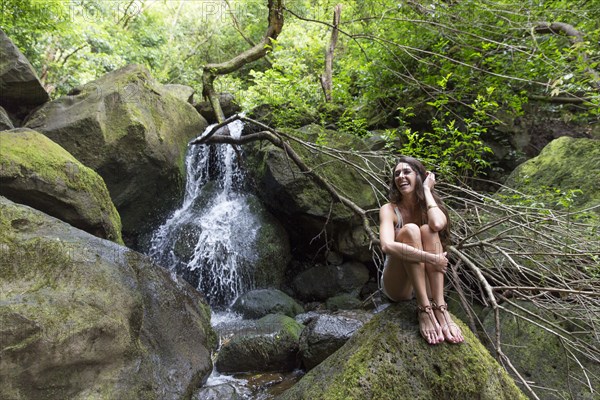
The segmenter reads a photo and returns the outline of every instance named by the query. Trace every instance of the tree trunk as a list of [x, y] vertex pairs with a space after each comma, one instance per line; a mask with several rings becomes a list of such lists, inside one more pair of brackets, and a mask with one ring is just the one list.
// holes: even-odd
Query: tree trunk
[[332, 102], [332, 85], [333, 61], [334, 53], [339, 34], [339, 27], [341, 16], [342, 4], [337, 4], [334, 9], [333, 22], [333, 27], [331, 35], [329, 47], [326, 51], [325, 60], [325, 69], [323, 74], [321, 77], [321, 83], [324, 93], [326, 102]]
[[214, 87], [214, 81], [218, 75], [222, 75], [230, 73], [237, 70], [248, 63], [255, 61], [265, 56], [272, 47], [272, 40], [276, 39], [280, 33], [284, 23], [283, 10], [283, 0], [268, 0], [269, 15], [268, 18], [269, 25], [262, 40], [253, 47], [249, 49], [229, 60], [218, 64], [208, 64], [203, 67], [203, 96], [209, 100], [214, 110], [219, 122], [223, 122], [225, 118]]

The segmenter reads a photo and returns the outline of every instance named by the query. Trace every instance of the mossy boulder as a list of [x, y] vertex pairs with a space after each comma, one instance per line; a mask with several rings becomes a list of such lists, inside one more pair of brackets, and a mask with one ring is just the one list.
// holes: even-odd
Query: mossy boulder
[[347, 293], [342, 293], [342, 294], [331, 297], [326, 300], [326, 305], [327, 309], [332, 311], [343, 310], [349, 310], [360, 309], [362, 306], [362, 301], [355, 295]]
[[28, 205], [99, 237], [122, 243], [120, 217], [112, 202], [108, 191], [103, 180], [96, 172], [82, 164], [64, 149], [40, 133], [27, 129], [17, 129], [0, 132], [0, 194], [16, 202]]
[[303, 377], [297, 384], [276, 399], [281, 400], [314, 400], [377, 399], [384, 400], [421, 399], [452, 399], [513, 400], [526, 398], [503, 368], [499, 365], [465, 325], [457, 320], [467, 340], [458, 346], [445, 343], [433, 346], [427, 344], [420, 336], [414, 310], [414, 302], [405, 302], [392, 305], [375, 316], [361, 328], [337, 351]]
[[100, 174], [104, 179], [122, 219], [124, 236], [128, 243], [135, 246], [138, 235], [152, 229], [167, 211], [180, 199], [185, 175], [184, 161], [188, 142], [203, 132], [208, 123], [189, 104], [172, 95], [159, 84], [143, 66], [131, 65], [104, 75], [97, 80], [75, 89], [68, 95], [46, 104], [32, 115], [25, 125], [47, 136], [60, 145], [80, 161]]
[[291, 371], [299, 366], [298, 351], [298, 342], [303, 326], [290, 317], [279, 314], [269, 314], [240, 332], [224, 343], [219, 351], [215, 366], [218, 371], [227, 373], [257, 371]]
[[193, 97], [195, 93], [195, 89], [191, 87], [186, 85], [176, 84], [165, 84], [163, 87], [165, 91], [166, 91], [175, 97], [190, 104], [193, 104]]
[[147, 257], [109, 241], [98, 238], [36, 210], [0, 197], [0, 375], [2, 379], [0, 398], [5, 399], [180, 399], [191, 395], [192, 391], [206, 380], [212, 369], [210, 349], [214, 348], [216, 337], [210, 325], [210, 311], [198, 292], [182, 281], [174, 281], [167, 271], [157, 266]]
[[505, 185], [528, 194], [538, 195], [539, 200], [543, 201], [544, 196], [548, 196], [552, 199], [547, 206], [551, 206], [562, 199], [566, 199], [565, 194], [572, 190], [581, 190], [572, 200], [572, 207], [580, 209], [600, 204], [600, 190], [598, 190], [598, 182], [600, 182], [600, 140], [583, 138], [560, 137], [549, 143], [538, 156], [523, 163], [512, 172]]
[[[556, 400], [568, 398], [587, 400], [597, 399], [597, 393], [591, 392], [587, 379], [592, 388], [600, 388], [600, 365], [577, 352], [578, 362], [569, 357], [569, 353], [563, 340], [538, 325], [516, 317], [512, 312], [519, 314], [525, 311], [540, 315], [540, 309], [528, 302], [520, 301], [517, 306], [506, 306], [512, 313], [501, 313], [500, 324], [503, 351], [510, 359], [515, 368], [533, 385], [539, 398], [549, 400]], [[557, 325], [567, 331], [582, 331], [581, 326], [567, 326], [559, 321], [553, 313], [546, 312], [541, 314], [544, 320], [553, 325], [551, 329], [556, 330]], [[496, 324], [494, 315], [491, 311], [483, 320], [483, 324], [487, 333], [493, 338], [496, 334]], [[598, 340], [590, 334], [589, 341], [593, 347], [598, 347]], [[582, 371], [581, 366], [585, 367], [588, 372], [586, 377]], [[582, 332], [574, 332], [571, 334], [581, 336]], [[569, 312], [565, 311], [557, 310], [557, 312]]]
[[[258, 193], [261, 199], [277, 217], [286, 222], [293, 244], [299, 247], [311, 242], [315, 249], [322, 248], [324, 237], [334, 238], [332, 250], [342, 252], [348, 250], [348, 245], [341, 249], [337, 238], [347, 231], [362, 226], [361, 220], [348, 208], [335, 199], [296, 166], [283, 149], [269, 143], [260, 143], [247, 147], [249, 173], [258, 187]], [[288, 141], [310, 168], [334, 186], [340, 195], [347, 197], [364, 209], [377, 208], [377, 200], [371, 186], [354, 168], [350, 168], [346, 162], [358, 161], [349, 149], [364, 150], [366, 145], [357, 137], [333, 131], [327, 131], [315, 124], [299, 130], [285, 130], [286, 134], [311, 143], [325, 137], [329, 146], [346, 150], [342, 160], [302, 146], [292, 140]], [[327, 235], [322, 234], [325, 228]]]
[[50, 98], [40, 81], [31, 64], [2, 30], [0, 29], [0, 106], [5, 108], [18, 119], [22, 119], [28, 113], [36, 107], [48, 101]]

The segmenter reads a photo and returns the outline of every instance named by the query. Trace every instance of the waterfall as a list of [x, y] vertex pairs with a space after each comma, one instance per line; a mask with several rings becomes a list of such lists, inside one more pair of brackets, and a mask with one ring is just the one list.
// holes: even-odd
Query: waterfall
[[[214, 308], [226, 308], [240, 294], [253, 288], [251, 269], [257, 255], [252, 253], [252, 245], [259, 227], [259, 223], [256, 217], [251, 213], [247, 195], [243, 194], [244, 174], [236, 161], [235, 149], [229, 145], [192, 145], [188, 150], [186, 161], [187, 180], [183, 203], [152, 236], [149, 255], [164, 266], [181, 275], [206, 296], [208, 303]], [[228, 129], [230, 136], [240, 137], [243, 127], [242, 121], [235, 121], [220, 129], [216, 134], [226, 134]], [[213, 127], [209, 126], [203, 135]]]

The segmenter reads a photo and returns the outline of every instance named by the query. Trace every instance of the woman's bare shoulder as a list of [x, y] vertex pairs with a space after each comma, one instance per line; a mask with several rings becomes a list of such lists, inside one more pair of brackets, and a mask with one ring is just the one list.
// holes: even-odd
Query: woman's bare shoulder
[[380, 207], [380, 216], [390, 215], [394, 216], [395, 215], [394, 206], [392, 203], [387, 203]]
[[394, 205], [391, 203], [387, 203], [380, 207], [380, 210], [388, 210], [393, 211], [393, 209]]

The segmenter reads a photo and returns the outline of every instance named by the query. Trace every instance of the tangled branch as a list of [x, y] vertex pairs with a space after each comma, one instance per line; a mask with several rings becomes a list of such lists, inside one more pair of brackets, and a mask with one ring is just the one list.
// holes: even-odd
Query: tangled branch
[[[453, 264], [449, 279], [458, 293], [473, 330], [493, 347], [499, 360], [514, 373], [533, 398], [539, 398], [533, 386], [523, 376], [503, 349], [501, 315], [513, 316], [524, 323], [533, 325], [556, 337], [565, 350], [566, 355], [579, 367], [582, 382], [586, 382], [591, 394], [595, 392], [587, 366], [591, 363], [600, 363], [600, 264], [600, 243], [595, 223], [600, 206], [577, 213], [530, 206], [525, 202], [510, 203], [507, 199], [523, 195], [499, 185], [500, 193], [486, 194], [447, 182], [441, 182], [435, 187], [446, 201], [453, 221], [452, 238], [453, 246], [447, 247]], [[362, 152], [342, 150], [307, 142], [246, 117], [236, 115], [227, 121], [237, 119], [259, 127], [262, 131], [237, 138], [215, 134], [217, 127], [192, 143], [214, 144], [218, 143], [243, 144], [258, 140], [266, 140], [285, 151], [290, 160], [317, 185], [329, 193], [333, 201], [340, 202], [360, 218], [376, 252], [379, 244], [376, 219], [371, 215], [377, 210], [364, 210], [318, 173], [318, 166], [308, 166], [289, 143], [293, 142], [313, 152], [318, 151], [334, 162], [357, 171], [382, 202], [386, 201], [386, 179], [394, 164], [394, 157], [388, 152]], [[474, 302], [490, 307], [494, 313], [495, 331], [492, 338], [488, 337], [473, 308]]]

